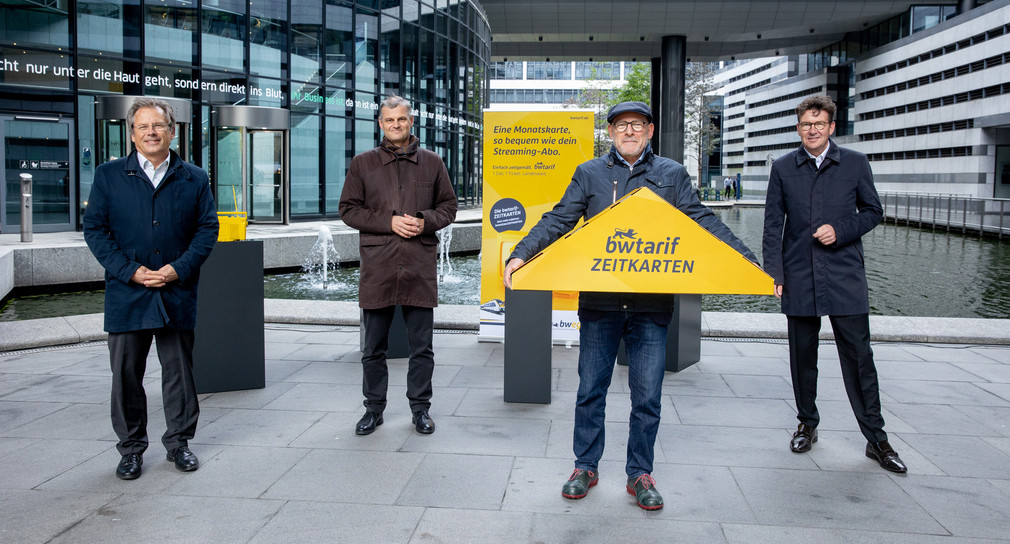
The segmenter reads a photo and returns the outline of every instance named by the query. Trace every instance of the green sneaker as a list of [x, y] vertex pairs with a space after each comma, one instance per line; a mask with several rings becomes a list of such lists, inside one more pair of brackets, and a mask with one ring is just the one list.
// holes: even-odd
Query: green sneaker
[[562, 491], [562, 496], [569, 499], [580, 499], [586, 496], [590, 488], [598, 484], [599, 477], [597, 472], [576, 468], [573, 472], [568, 480], [564, 485]]
[[629, 478], [626, 489], [629, 494], [635, 495], [638, 506], [646, 510], [658, 510], [663, 508], [663, 501], [662, 497], [655, 487], [655, 480], [648, 474], [644, 474], [636, 478]]

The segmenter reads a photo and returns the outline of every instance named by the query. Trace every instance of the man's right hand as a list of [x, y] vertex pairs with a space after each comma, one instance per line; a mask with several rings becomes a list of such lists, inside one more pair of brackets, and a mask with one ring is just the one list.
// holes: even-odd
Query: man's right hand
[[142, 265], [135, 272], [131, 278], [131, 281], [150, 288], [155, 287], [163, 287], [167, 282], [165, 274], [159, 271], [153, 271]]
[[508, 261], [505, 268], [503, 276], [504, 284], [506, 288], [511, 289], [512, 285], [511, 276], [513, 272], [525, 263], [524, 259], [514, 258]]
[[783, 291], [783, 285], [781, 284], [778, 284], [774, 285], [774, 293], [776, 297], [781, 298]]
[[135, 272], [131, 278], [131, 282], [132, 281], [139, 284], [144, 285], [146, 280], [148, 279], [151, 272], [147, 267], [141, 265]]
[[405, 215], [393, 215], [391, 222], [391, 228], [392, 232], [404, 238], [408, 239], [420, 235], [423, 229], [423, 220], [418, 218]]

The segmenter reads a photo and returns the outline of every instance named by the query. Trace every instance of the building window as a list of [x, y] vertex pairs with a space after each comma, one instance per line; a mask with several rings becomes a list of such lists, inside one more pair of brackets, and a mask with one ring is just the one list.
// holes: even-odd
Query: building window
[[591, 79], [606, 80], [619, 80], [621, 76], [620, 67], [620, 62], [575, 62], [575, 78], [581, 80]]
[[320, 63], [323, 56], [323, 43], [322, 4], [318, 2], [293, 2], [291, 6], [291, 80], [312, 83], [321, 83], [320, 72]]
[[145, 52], [148, 60], [162, 60], [179, 63], [192, 64], [196, 61], [194, 57], [197, 22], [197, 10], [193, 4], [184, 0], [163, 0], [162, 2], [147, 4], [145, 8], [145, 25], [144, 34]]
[[245, 60], [244, 40], [247, 32], [244, 1], [236, 0], [220, 0], [216, 6], [202, 6], [202, 65], [206, 68], [213, 68], [229, 71], [244, 70]]
[[523, 79], [523, 62], [496, 62], [491, 64], [490, 69], [490, 79], [508, 79], [519, 80]]
[[527, 62], [526, 75], [528, 80], [571, 80], [572, 72], [572, 62]]

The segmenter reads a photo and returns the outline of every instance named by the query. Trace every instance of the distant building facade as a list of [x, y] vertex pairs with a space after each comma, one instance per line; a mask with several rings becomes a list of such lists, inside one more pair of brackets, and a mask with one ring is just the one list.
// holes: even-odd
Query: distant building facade
[[1010, 198], [1010, 24], [1010, 2], [999, 0], [982, 5], [959, 15], [953, 6], [915, 6], [906, 13], [867, 30], [847, 36], [846, 40], [809, 55], [756, 59], [728, 63], [716, 76], [723, 97], [722, 126], [722, 176], [741, 174], [745, 191], [764, 192], [771, 162], [801, 145], [795, 129], [795, 105], [807, 96], [827, 93], [839, 106], [834, 140], [839, 144], [868, 154], [879, 191], [960, 194], [981, 197]]
[[481, 192], [481, 133], [491, 38], [490, 26], [479, 0], [283, 0], [259, 2], [244, 0], [106, 0], [79, 3], [68, 0], [26, 0], [0, 3], [0, 155], [7, 183], [0, 199], [2, 232], [18, 232], [20, 212], [19, 172], [34, 175], [34, 231], [78, 230], [96, 165], [130, 151], [123, 106], [135, 96], [148, 95], [170, 99], [180, 122], [174, 149], [209, 172], [219, 209], [248, 211], [251, 221], [280, 222], [334, 218], [350, 157], [378, 145], [377, 108], [383, 97], [394, 92], [413, 101], [421, 145], [438, 153], [446, 164], [461, 204], [479, 204]]
[[619, 88], [626, 83], [626, 75], [634, 64], [630, 62], [570, 61], [505, 61], [491, 63], [489, 73], [489, 104], [497, 110], [525, 111], [552, 110], [575, 106], [584, 92], [590, 88], [606, 91]]

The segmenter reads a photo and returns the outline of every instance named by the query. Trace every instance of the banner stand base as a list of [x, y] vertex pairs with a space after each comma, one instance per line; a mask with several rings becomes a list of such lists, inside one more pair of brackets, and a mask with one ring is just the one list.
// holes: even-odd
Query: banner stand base
[[[675, 298], [673, 317], [668, 329], [665, 370], [671, 372], [679, 372], [698, 362], [700, 358], [700, 347], [702, 295], [694, 294], [677, 294]], [[617, 364], [627, 366], [627, 358], [623, 339], [618, 347]]]
[[505, 299], [506, 316], [505, 323], [504, 375], [504, 402], [549, 404], [551, 400], [551, 386], [552, 364], [551, 360], [552, 336], [551, 312], [552, 291], [510, 290], [506, 288]]

